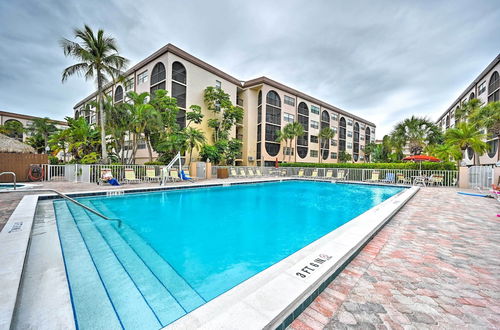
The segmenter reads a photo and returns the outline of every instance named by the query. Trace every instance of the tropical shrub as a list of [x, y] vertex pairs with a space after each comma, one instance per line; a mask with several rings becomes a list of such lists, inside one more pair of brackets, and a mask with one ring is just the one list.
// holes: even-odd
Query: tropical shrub
[[[302, 167], [325, 168], [349, 168], [382, 169], [420, 169], [420, 163], [408, 162], [406, 163], [332, 163], [328, 164], [322, 163], [288, 163], [280, 164], [281, 167]], [[452, 162], [442, 162], [438, 163], [432, 162], [422, 162], [421, 167], [422, 170], [456, 170], [456, 165]]]

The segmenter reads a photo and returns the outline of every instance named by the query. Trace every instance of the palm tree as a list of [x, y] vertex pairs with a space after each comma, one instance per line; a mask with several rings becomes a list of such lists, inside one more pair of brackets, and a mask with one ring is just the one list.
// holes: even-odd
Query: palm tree
[[68, 145], [70, 137], [70, 131], [66, 129], [64, 129], [56, 132], [50, 136], [49, 142], [52, 152], [53, 150], [56, 154], [62, 151], [63, 153], [63, 161], [66, 162], [66, 152], [68, 148]]
[[295, 141], [295, 154], [294, 152], [295, 163], [297, 160], [297, 143], [298, 138], [303, 136], [305, 132], [304, 133], [304, 129], [303, 125], [298, 122], [294, 122], [289, 124], [288, 123], [289, 129], [290, 139]]
[[[470, 122], [477, 123], [478, 127], [483, 127], [487, 129], [490, 134], [494, 137], [498, 138], [498, 141], [500, 141], [500, 101], [494, 101], [496, 102], [491, 102], [473, 112], [470, 116]], [[500, 150], [497, 154], [497, 161], [500, 160]]]
[[426, 153], [439, 159], [448, 161], [453, 159], [457, 164], [457, 170], [463, 155], [461, 149], [457, 145], [453, 145], [448, 143], [443, 144], [435, 145], [428, 146], [426, 149]]
[[[290, 124], [287, 124], [283, 129], [276, 132], [277, 134], [276, 142], [282, 143], [283, 142], [285, 143], [285, 147], [283, 151], [283, 162], [285, 161], [285, 157], [286, 155], [285, 151], [288, 146], [289, 141], [291, 142], [292, 137], [290, 131]], [[291, 154], [290, 149], [288, 149], [289, 153], [289, 157]]]
[[84, 76], [86, 80], [95, 79], [97, 87], [97, 112], [101, 129], [101, 156], [103, 163], [107, 162], [106, 136], [105, 129], [105, 115], [102, 104], [103, 102], [103, 87], [107, 82], [115, 80], [120, 74], [127, 64], [128, 60], [118, 54], [118, 49], [115, 39], [108, 35], [105, 35], [103, 30], [99, 29], [96, 35], [89, 26], [85, 25], [83, 29], [74, 29], [74, 36], [80, 42], [76, 42], [63, 38], [60, 42], [66, 56], [70, 56], [76, 59], [78, 63], [68, 67], [62, 72], [62, 81], [63, 83], [71, 76], [76, 74]]
[[[483, 141], [485, 138], [485, 134], [483, 134], [477, 129], [476, 125], [470, 123], [464, 122], [460, 122], [455, 128], [451, 128], [446, 131], [445, 136], [445, 140], [446, 144], [460, 148], [462, 155], [466, 149], [470, 148], [474, 151], [475, 163], [477, 158], [477, 162], [479, 165], [479, 158], [476, 154], [481, 154], [488, 150], [488, 144]], [[460, 161], [457, 161], [458, 166]]]
[[47, 148], [49, 136], [57, 131], [57, 129], [54, 124], [52, 124], [49, 118], [36, 118], [32, 120], [31, 124], [28, 128], [32, 135], [36, 136], [40, 136], [43, 142], [44, 151], [47, 152]]
[[199, 149], [206, 141], [206, 139], [204, 133], [199, 129], [197, 129], [192, 127], [188, 127], [184, 130], [184, 134], [186, 139], [186, 149], [189, 150], [189, 165], [192, 161], [192, 153], [194, 149]]
[[456, 123], [467, 120], [470, 116], [471, 114], [476, 112], [483, 104], [480, 100], [479, 100], [475, 98], [473, 99], [468, 101], [462, 104], [455, 112], [455, 119]]
[[412, 116], [397, 124], [391, 134], [391, 139], [397, 150], [401, 150], [404, 146], [408, 145], [411, 155], [416, 155], [420, 154], [426, 145], [433, 144], [440, 141], [442, 135], [438, 126], [428, 119]]
[[[323, 150], [327, 152], [326, 147], [330, 141], [335, 135], [335, 131], [329, 127], [325, 127], [323, 128], [322, 128], [319, 134], [320, 144], [324, 145], [322, 146]], [[319, 152], [319, 163], [321, 163], [321, 159], [323, 158], [321, 152]]]

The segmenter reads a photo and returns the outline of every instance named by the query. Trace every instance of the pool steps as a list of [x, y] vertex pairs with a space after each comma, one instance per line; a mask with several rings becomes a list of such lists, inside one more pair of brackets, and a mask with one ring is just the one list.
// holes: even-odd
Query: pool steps
[[[97, 293], [100, 297], [98, 306], [91, 306], [89, 310], [78, 310], [78, 304], [74, 304], [76, 318], [80, 328], [90, 328], [98, 323], [96, 317], [103, 318], [110, 329], [119, 328], [148, 328], [155, 329], [168, 324], [204, 303], [203, 298], [196, 293], [158, 254], [131, 229], [125, 223], [118, 227], [116, 223], [104, 221], [90, 214], [81, 207], [61, 201], [53, 203], [57, 213], [59, 230], [64, 233], [60, 234], [68, 272], [73, 275], [69, 279], [73, 300], [85, 300]], [[87, 206], [97, 207], [102, 210], [105, 205], [95, 200], [94, 203], [86, 202]], [[75, 267], [80, 268], [85, 266], [86, 272], [72, 271]], [[71, 286], [73, 280], [80, 283]], [[88, 287], [93, 290], [79, 289]], [[74, 274], [86, 274], [81, 276]]]

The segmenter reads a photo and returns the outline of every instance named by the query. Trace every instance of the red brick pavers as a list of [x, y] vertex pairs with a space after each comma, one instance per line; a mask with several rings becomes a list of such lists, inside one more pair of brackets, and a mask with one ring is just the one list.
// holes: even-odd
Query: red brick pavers
[[458, 195], [455, 189], [423, 188], [413, 198], [374, 238], [338, 276], [291, 325], [289, 329], [339, 329], [352, 328], [375, 329], [420, 329], [424, 328], [443, 329], [500, 329], [500, 219], [495, 216], [500, 210], [500, 204], [492, 199]]

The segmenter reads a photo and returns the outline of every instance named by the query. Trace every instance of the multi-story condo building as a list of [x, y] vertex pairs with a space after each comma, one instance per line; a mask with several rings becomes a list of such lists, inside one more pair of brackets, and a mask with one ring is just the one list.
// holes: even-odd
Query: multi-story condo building
[[[479, 100], [484, 104], [496, 101], [500, 101], [500, 53], [472, 82], [439, 118], [436, 122], [438, 126], [445, 130], [456, 125], [457, 121], [455, 117], [456, 110], [464, 103], [475, 98]], [[494, 164], [498, 161], [499, 145], [498, 138], [494, 138], [487, 141], [490, 146], [490, 151], [478, 158], [481, 165], [490, 165]], [[465, 152], [462, 164], [469, 166], [474, 164], [474, 153], [470, 148]]]
[[[204, 103], [204, 91], [209, 86], [221, 88], [230, 95], [231, 101], [244, 109], [244, 120], [237, 124], [230, 135], [243, 141], [241, 157], [237, 160], [237, 165], [271, 165], [277, 160], [282, 161], [285, 155], [292, 154], [292, 161], [305, 162], [318, 162], [320, 155], [323, 162], [333, 163], [338, 161], [339, 152], [343, 151], [350, 154], [354, 162], [365, 162], [364, 145], [375, 140], [375, 124], [313, 97], [265, 77], [242, 81], [220, 70], [172, 45], [168, 44], [131, 68], [125, 74], [125, 83], [109, 84], [104, 91], [116, 102], [126, 102], [127, 91], [144, 92], [153, 92], [158, 89], [166, 89], [171, 96], [176, 98], [179, 107], [178, 122], [182, 127], [186, 125], [185, 114], [190, 105], [200, 105], [205, 116], [201, 125], [190, 124], [204, 131], [209, 142], [212, 138], [212, 130], [208, 126], [208, 119], [213, 118], [213, 114], [209, 111]], [[297, 140], [297, 151], [293, 142], [291, 150], [276, 141], [276, 133], [288, 123], [297, 121], [304, 126], [305, 135]], [[74, 105], [75, 117], [84, 116], [90, 122], [97, 122], [94, 110], [86, 111], [86, 105], [96, 99], [96, 92]], [[337, 134], [327, 145], [319, 143], [318, 133], [322, 127], [331, 127]], [[147, 161], [146, 145], [140, 145], [135, 160], [139, 163]]]
[[[3, 125], [9, 122], [19, 122], [24, 129], [28, 129], [31, 125], [34, 119], [40, 119], [41, 117], [9, 112], [4, 111], [0, 111], [0, 125]], [[58, 120], [48, 119], [56, 128], [60, 129], [64, 129], [68, 128], [67, 122]], [[29, 129], [16, 135], [10, 136], [17, 139], [20, 141], [25, 142], [30, 135]]]

